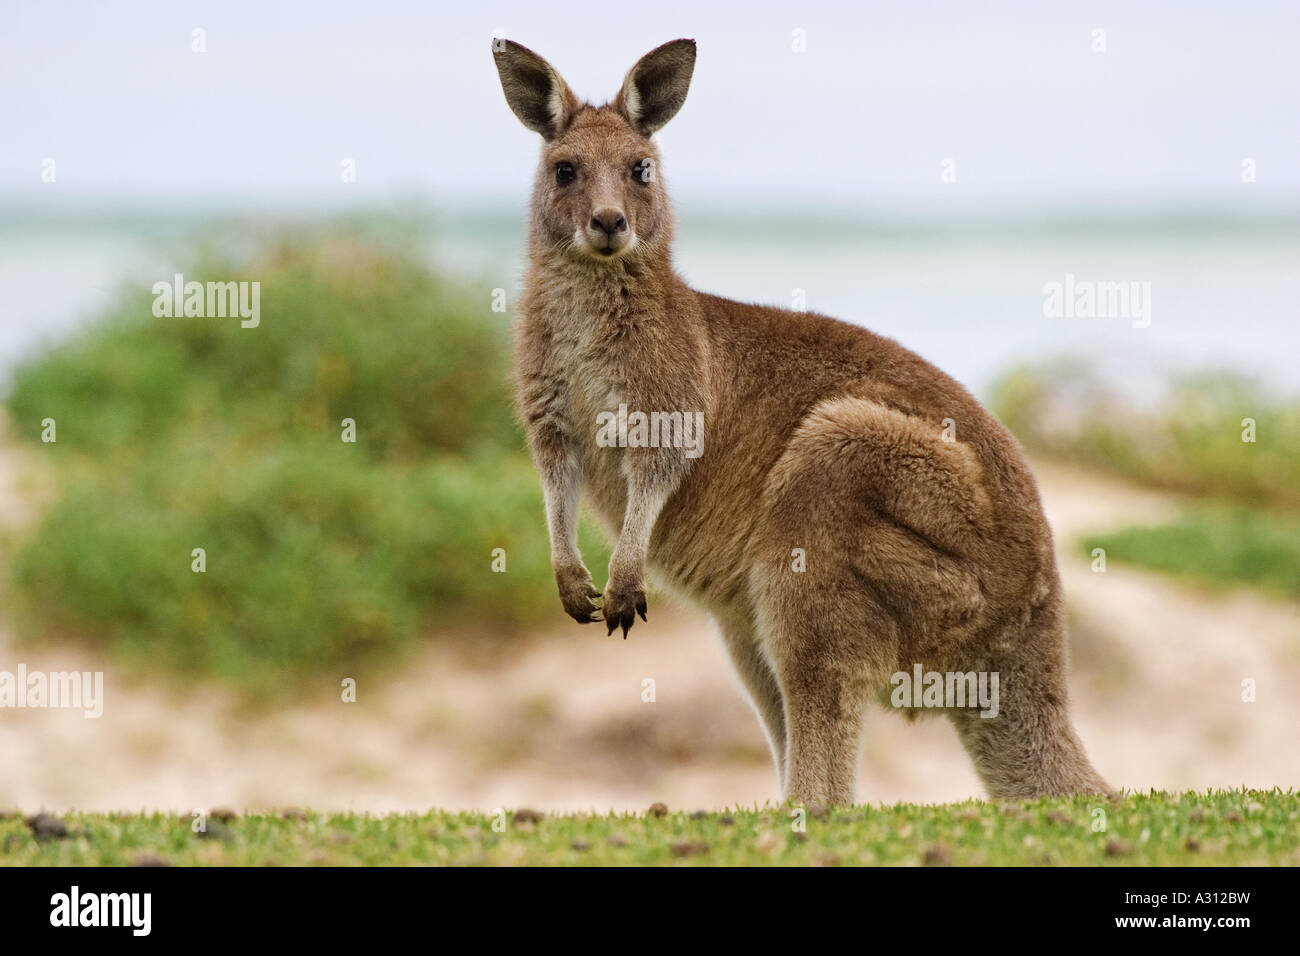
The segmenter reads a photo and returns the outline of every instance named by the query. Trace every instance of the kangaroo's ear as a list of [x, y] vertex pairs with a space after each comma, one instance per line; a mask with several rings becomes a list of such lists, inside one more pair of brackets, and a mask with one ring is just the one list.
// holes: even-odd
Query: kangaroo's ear
[[561, 77], [547, 61], [523, 46], [508, 40], [493, 40], [494, 58], [504, 93], [509, 106], [525, 127], [539, 133], [547, 140], [554, 139], [566, 128], [578, 110], [578, 102]]
[[680, 39], [666, 43], [642, 57], [629, 72], [613, 105], [644, 135], [649, 136], [664, 126], [679, 110], [685, 101], [693, 71], [696, 55], [696, 41], [689, 39]]

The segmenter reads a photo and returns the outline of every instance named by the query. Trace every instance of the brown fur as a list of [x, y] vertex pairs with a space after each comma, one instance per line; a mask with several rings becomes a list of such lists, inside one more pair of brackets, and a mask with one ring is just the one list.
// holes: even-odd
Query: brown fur
[[[740, 303], [691, 290], [672, 270], [672, 218], [652, 135], [683, 103], [694, 63], [694, 42], [681, 39], [652, 51], [633, 68], [613, 103], [599, 108], [579, 102], [550, 65], [518, 44], [502, 43], [495, 56], [508, 101], [521, 120], [544, 137], [531, 210], [528, 274], [515, 347], [518, 404], [544, 488], [556, 578], [565, 611], [581, 622], [603, 620], [626, 635], [638, 612], [644, 620], [646, 567], [711, 611], [768, 734], [786, 798], [812, 803], [852, 803], [865, 704], [899, 671], [988, 671], [1000, 674], [1000, 714], [992, 719], [958, 708], [947, 711], [991, 795], [1009, 797], [1105, 791], [1067, 717], [1063, 604], [1051, 540], [1033, 479], [1015, 441], [959, 384], [891, 340], [828, 317]], [[631, 410], [704, 412], [703, 456], [689, 459], [680, 448], [603, 448], [596, 442], [598, 413], [616, 411], [621, 402]], [[602, 597], [581, 559], [575, 532], [580, 491], [617, 539]], [[804, 549], [807, 569], [794, 571], [792, 549]], [[561, 162], [574, 168], [572, 182], [556, 181]]]

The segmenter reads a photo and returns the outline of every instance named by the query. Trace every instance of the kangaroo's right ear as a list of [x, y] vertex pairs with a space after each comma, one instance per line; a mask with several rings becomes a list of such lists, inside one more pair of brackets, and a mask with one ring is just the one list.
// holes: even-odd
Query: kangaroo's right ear
[[521, 45], [509, 40], [493, 40], [493, 52], [503, 90], [509, 106], [525, 127], [539, 133], [547, 140], [554, 139], [566, 128], [578, 109], [578, 102], [561, 77], [544, 59]]

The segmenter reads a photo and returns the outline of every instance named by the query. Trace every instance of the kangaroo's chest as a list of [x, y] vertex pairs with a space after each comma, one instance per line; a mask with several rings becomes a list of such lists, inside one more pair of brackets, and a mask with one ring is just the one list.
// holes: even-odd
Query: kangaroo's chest
[[620, 519], [625, 504], [626, 478], [623, 468], [627, 443], [620, 440], [620, 425], [638, 404], [639, 374], [630, 361], [640, 353], [635, 315], [582, 312], [580, 301], [573, 303], [563, 314], [550, 316], [548, 369], [569, 436], [577, 447], [584, 483], [592, 502], [613, 523]]
[[553, 394], [564, 419], [566, 436], [576, 448], [588, 498], [604, 518], [616, 529], [625, 509], [630, 448], [658, 447], [651, 433], [680, 437], [676, 423], [690, 413], [702, 412], [704, 405], [698, 398], [699, 345], [690, 337], [688, 317], [668, 306], [661, 289], [612, 269], [594, 275], [563, 272], [533, 276], [525, 306], [531, 327], [538, 332], [530, 340], [543, 351], [545, 390]]

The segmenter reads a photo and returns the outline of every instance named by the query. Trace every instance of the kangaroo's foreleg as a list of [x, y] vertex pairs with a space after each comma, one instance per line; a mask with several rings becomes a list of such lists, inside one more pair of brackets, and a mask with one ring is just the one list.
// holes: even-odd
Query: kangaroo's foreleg
[[542, 482], [550, 541], [552, 562], [561, 601], [567, 613], [582, 624], [600, 620], [600, 610], [593, 600], [600, 596], [582, 559], [577, 538], [579, 503], [582, 481], [581, 453], [564, 406], [560, 403], [553, 388], [548, 388], [545, 377], [541, 374], [523, 379], [521, 391], [521, 406], [531, 453]]
[[645, 569], [654, 527], [666, 501], [682, 480], [689, 460], [682, 457], [680, 450], [668, 448], [639, 448], [627, 450], [624, 467], [627, 478], [627, 499], [622, 527], [610, 561], [608, 583], [604, 593], [603, 610], [609, 633], [621, 626], [625, 638], [638, 613], [646, 621]]

